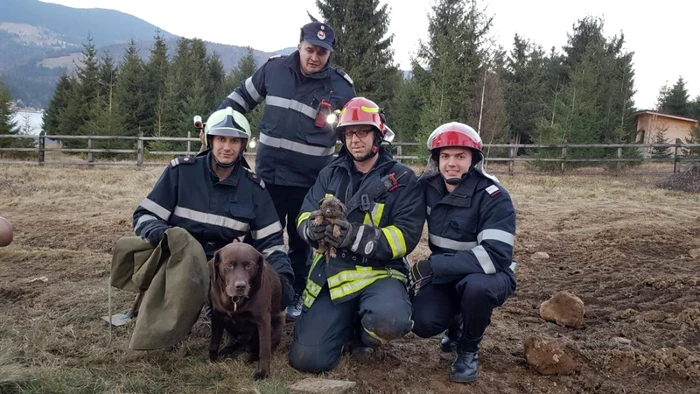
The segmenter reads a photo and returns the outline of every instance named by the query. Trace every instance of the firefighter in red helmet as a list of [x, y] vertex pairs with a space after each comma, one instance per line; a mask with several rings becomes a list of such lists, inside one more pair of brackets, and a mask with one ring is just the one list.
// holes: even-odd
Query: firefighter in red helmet
[[420, 179], [425, 198], [431, 254], [428, 259], [420, 261], [412, 266], [411, 272], [414, 283], [412, 294], [414, 333], [421, 337], [427, 338], [445, 331], [440, 346], [446, 352], [456, 351], [456, 357], [451, 367], [449, 378], [456, 382], [471, 382], [477, 379], [479, 345], [490, 320], [493, 309], [503, 304], [516, 288], [513, 257], [516, 217], [510, 195], [497, 179], [484, 171], [484, 158], [481, 139], [474, 129], [463, 123], [452, 122], [441, 125], [432, 132], [427, 142], [431, 155], [430, 162]]
[[[412, 329], [411, 308], [407, 290], [408, 280], [408, 268], [404, 258], [413, 251], [421, 236], [425, 218], [423, 193], [411, 168], [396, 161], [388, 148], [382, 145], [393, 138], [393, 133], [386, 125], [383, 113], [376, 103], [362, 97], [352, 99], [346, 104], [339, 118], [337, 131], [343, 147], [337, 158], [320, 172], [318, 179], [305, 198], [297, 223], [299, 235], [314, 248], [321, 239], [336, 249], [336, 256], [327, 261], [323, 254], [314, 254], [303, 298], [303, 311], [295, 323], [289, 362], [296, 369], [307, 372], [318, 372], [332, 370], [340, 360], [342, 349], [348, 339], [352, 354], [371, 352], [374, 348], [406, 334]], [[345, 219], [338, 223], [340, 230], [337, 234], [327, 222], [316, 223], [315, 219], [320, 215], [319, 201], [330, 195], [337, 197], [346, 207]]]

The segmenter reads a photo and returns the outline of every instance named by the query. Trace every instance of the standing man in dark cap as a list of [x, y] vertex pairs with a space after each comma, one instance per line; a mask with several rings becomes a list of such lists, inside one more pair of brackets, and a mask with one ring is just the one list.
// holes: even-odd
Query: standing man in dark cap
[[329, 25], [318, 22], [312, 22], [302, 27], [297, 51], [287, 56], [273, 56], [250, 77], [241, 83], [221, 104], [219, 108], [231, 107], [244, 114], [252, 110], [261, 102], [266, 102], [260, 126], [260, 144], [256, 153], [255, 171], [263, 179], [272, 198], [282, 225], [287, 227], [289, 254], [294, 270], [295, 282], [291, 291], [290, 284], [282, 282], [288, 302], [286, 311], [288, 320], [294, 320], [301, 313], [302, 295], [308, 273], [309, 247], [297, 234], [295, 221], [305, 196], [320, 172], [332, 160], [337, 138], [332, 128], [326, 121], [326, 116], [336, 109], [340, 109], [352, 98], [356, 96], [352, 79], [342, 70], [330, 66], [329, 61], [335, 42], [335, 32]]

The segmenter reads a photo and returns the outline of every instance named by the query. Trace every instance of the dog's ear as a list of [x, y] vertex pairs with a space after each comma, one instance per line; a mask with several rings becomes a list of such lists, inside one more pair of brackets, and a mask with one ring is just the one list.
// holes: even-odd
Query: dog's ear
[[213, 260], [213, 264], [210, 265], [210, 280], [214, 281], [218, 281], [219, 277], [219, 267], [221, 260], [220, 256], [220, 252], [221, 251], [217, 250], [214, 255]]

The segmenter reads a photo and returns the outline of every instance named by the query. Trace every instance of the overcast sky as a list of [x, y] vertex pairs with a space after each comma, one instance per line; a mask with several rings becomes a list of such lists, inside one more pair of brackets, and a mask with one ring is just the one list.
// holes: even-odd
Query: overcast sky
[[[697, 28], [700, 19], [700, 0], [667, 0], [660, 2], [649, 2], [647, 7], [638, 1], [616, 0], [591, 0], [575, 2], [564, 2], [556, 0], [483, 0], [486, 12], [494, 17], [492, 34], [503, 47], [509, 50], [515, 33], [532, 40], [548, 51], [553, 45], [560, 51], [577, 19], [590, 15], [604, 17], [606, 37], [624, 32], [626, 40], [626, 50], [634, 52], [635, 84], [635, 105], [640, 108], [654, 107], [660, 87], [667, 83], [671, 86], [681, 75], [685, 79], [692, 99], [700, 94], [700, 53], [697, 41], [700, 35]], [[270, 51], [296, 45], [300, 26], [309, 21], [306, 12], [319, 16], [314, 0], [201, 0], [193, 1], [153, 0], [41, 0], [74, 7], [114, 9], [139, 17], [173, 34], [190, 38], [196, 37], [209, 41], [242, 46], [248, 45], [256, 49]], [[434, 0], [381, 0], [389, 3], [391, 10], [390, 32], [394, 34], [395, 61], [404, 69], [408, 69], [410, 58], [417, 48], [419, 39], [425, 39], [427, 34], [427, 15]]]

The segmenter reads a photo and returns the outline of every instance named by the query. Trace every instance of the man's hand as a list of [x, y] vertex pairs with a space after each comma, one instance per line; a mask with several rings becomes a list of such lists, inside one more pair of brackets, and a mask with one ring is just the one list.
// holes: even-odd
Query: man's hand
[[338, 237], [334, 235], [334, 225], [327, 225], [325, 228], [325, 237], [328, 244], [337, 249], [350, 249], [357, 235], [358, 229], [361, 225], [356, 225], [345, 220], [341, 220], [335, 225], [339, 227]]
[[153, 247], [157, 247], [162, 240], [164, 235], [164, 233], [168, 228], [167, 226], [163, 226], [161, 227], [157, 227], [151, 230], [146, 234], [146, 238], [150, 243]]
[[431, 266], [431, 262], [429, 259], [419, 261], [411, 266], [411, 275], [414, 281], [413, 288], [414, 292], [414, 296], [418, 294], [419, 290], [427, 285], [432, 282], [433, 275], [433, 271]]
[[282, 292], [281, 297], [281, 310], [283, 310], [289, 305], [293, 302], [295, 292], [292, 285], [287, 277], [283, 275], [278, 275], [281, 283], [281, 288]]
[[321, 210], [316, 210], [311, 213], [308, 219], [307, 232], [307, 238], [312, 241], [317, 242], [321, 240], [325, 237], [325, 231], [328, 224], [325, 219], [319, 224], [315, 224], [321, 216]]

